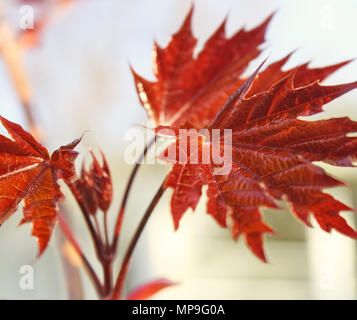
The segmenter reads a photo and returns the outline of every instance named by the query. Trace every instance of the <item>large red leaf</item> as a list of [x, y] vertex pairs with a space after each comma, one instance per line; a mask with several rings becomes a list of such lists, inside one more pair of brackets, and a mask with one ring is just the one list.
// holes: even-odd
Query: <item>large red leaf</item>
[[74, 163], [78, 153], [72, 149], [79, 143], [80, 139], [75, 140], [70, 144], [61, 147], [50, 156], [46, 148], [40, 144], [27, 132], [20, 126], [1, 117], [0, 120], [8, 132], [12, 140], [0, 134], [0, 225], [9, 218], [16, 210], [20, 202], [24, 199], [24, 206], [23, 210], [24, 216], [21, 223], [32, 222], [33, 226], [32, 231], [33, 236], [38, 237], [39, 251], [40, 256], [47, 246], [49, 240], [54, 226], [57, 220], [57, 203], [63, 197], [56, 180], [60, 179], [71, 180], [75, 176]]
[[[225, 102], [245, 80], [240, 78], [250, 62], [258, 56], [261, 51], [259, 47], [264, 41], [265, 33], [272, 16], [268, 17], [261, 25], [249, 31], [242, 29], [227, 39], [225, 32], [225, 20], [213, 35], [209, 38], [201, 52], [194, 58], [194, 51], [196, 44], [196, 38], [192, 35], [191, 22], [193, 10], [191, 9], [179, 31], [173, 35], [168, 45], [164, 49], [155, 43], [154, 50], [154, 73], [157, 80], [154, 82], [146, 80], [133, 71], [134, 79], [139, 97], [149, 116], [158, 125], [166, 125], [178, 127], [199, 128], [204, 128], [212, 121], [219, 109]], [[281, 69], [291, 55], [288, 56], [273, 64], [259, 74], [247, 97], [259, 92], [269, 90], [273, 84], [285, 76], [290, 74], [292, 70], [282, 71]], [[322, 80], [348, 62], [343, 62], [332, 66], [323, 68], [309, 69], [306, 63], [293, 69], [296, 71], [295, 82], [296, 87], [307, 85], [316, 80]]]
[[[259, 207], [278, 208], [274, 200], [286, 199], [290, 203], [293, 213], [306, 224], [310, 226], [309, 219], [311, 213], [325, 232], [333, 229], [357, 239], [357, 234], [338, 213], [351, 209], [321, 190], [325, 188], [344, 184], [329, 176], [311, 161], [324, 161], [333, 165], [350, 166], [357, 156], [357, 138], [346, 135], [357, 131], [357, 123], [347, 118], [339, 118], [312, 122], [297, 119], [298, 116], [309, 116], [322, 111], [322, 106], [341, 95], [357, 87], [357, 82], [333, 86], [323, 86], [316, 82], [300, 88], [294, 87], [293, 73], [280, 80], [268, 91], [249, 96], [249, 92], [254, 86], [257, 70], [227, 102], [210, 125], [208, 133], [212, 134], [214, 129], [219, 129], [221, 134], [217, 140], [207, 140], [207, 135], [191, 132], [190, 136], [176, 128], [172, 131], [175, 135], [180, 134], [175, 142], [160, 157], [175, 164], [166, 181], [166, 186], [173, 189], [171, 208], [176, 229], [181, 218], [188, 208], [194, 209], [200, 199], [203, 185], [207, 185], [207, 211], [223, 227], [230, 227], [234, 238], [244, 235], [248, 246], [261, 260], [266, 261], [263, 249], [263, 234], [273, 232], [262, 220]], [[214, 155], [222, 156], [232, 169], [222, 173], [222, 164], [214, 163]], [[225, 129], [231, 129], [230, 140], [225, 140], [229, 132], [222, 134]], [[232, 152], [222, 154], [225, 147]]]

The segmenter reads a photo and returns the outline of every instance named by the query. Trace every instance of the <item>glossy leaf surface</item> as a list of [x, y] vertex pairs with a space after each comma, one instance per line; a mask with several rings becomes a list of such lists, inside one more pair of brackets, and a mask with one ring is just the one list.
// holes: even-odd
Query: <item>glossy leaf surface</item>
[[[140, 102], [146, 110], [150, 118], [158, 125], [192, 128], [200, 129], [206, 127], [214, 118], [216, 114], [226, 101], [245, 80], [241, 76], [251, 61], [258, 57], [261, 52], [260, 46], [264, 43], [265, 34], [273, 15], [268, 17], [262, 24], [250, 30], [241, 29], [228, 39], [225, 30], [226, 19], [219, 27], [213, 35], [208, 39], [203, 48], [195, 58], [194, 53], [197, 41], [192, 32], [191, 22], [194, 9], [191, 9], [180, 29], [172, 37], [167, 46], [162, 48], [155, 42], [153, 54], [153, 67], [156, 81], [148, 81], [132, 70]], [[348, 61], [327, 67], [310, 69], [306, 63], [290, 70], [281, 71], [291, 54], [272, 64], [258, 75], [247, 97], [259, 92], [268, 90], [279, 80], [296, 70], [294, 86], [297, 87], [307, 85], [316, 80], [323, 80], [333, 72], [347, 63]]]
[[75, 176], [74, 161], [77, 156], [77, 152], [73, 150], [80, 141], [80, 138], [67, 145], [59, 148], [50, 156], [46, 148], [40, 144], [27, 132], [20, 126], [1, 117], [0, 120], [8, 132], [12, 140], [0, 134], [0, 224], [4, 223], [16, 210], [20, 202], [24, 201], [23, 212], [24, 216], [21, 223], [32, 222], [32, 234], [38, 239], [39, 251], [40, 256], [47, 246], [51, 236], [53, 228], [57, 220], [57, 203], [62, 199], [62, 194], [57, 183], [57, 179], [63, 179], [69, 181]]
[[[211, 124], [206, 134], [198, 133], [180, 134], [175, 142], [161, 155], [162, 159], [174, 164], [165, 185], [173, 189], [171, 207], [175, 228], [178, 228], [180, 219], [189, 208], [195, 209], [202, 193], [202, 187], [207, 185], [207, 211], [221, 226], [230, 228], [235, 239], [243, 234], [249, 247], [261, 260], [266, 261], [263, 249], [263, 234], [273, 233], [272, 229], [263, 222], [260, 207], [278, 208], [276, 201], [285, 199], [290, 203], [292, 212], [307, 225], [310, 225], [309, 219], [312, 214], [323, 230], [328, 231], [334, 229], [344, 234], [357, 239], [357, 234], [340, 215], [340, 211], [351, 209], [322, 190], [326, 188], [343, 185], [340, 181], [327, 175], [325, 171], [311, 162], [321, 161], [340, 166], [351, 166], [357, 155], [357, 138], [346, 135], [357, 131], [357, 123], [347, 118], [340, 118], [316, 121], [304, 121], [296, 118], [300, 116], [308, 116], [321, 112], [323, 105], [357, 87], [357, 82], [333, 86], [322, 86], [317, 82], [295, 89], [293, 73], [277, 82], [270, 90], [250, 96], [248, 85], [254, 87], [255, 74], [243, 84], [242, 89], [236, 91], [240, 94], [232, 96]], [[212, 140], [213, 130], [219, 130], [220, 135], [218, 139]], [[172, 129], [175, 136], [180, 132], [177, 128], [167, 127], [166, 131]], [[226, 172], [221, 170], [228, 164], [230, 170]], [[214, 156], [222, 159], [221, 164], [214, 160]], [[227, 130], [230, 134], [227, 142]], [[211, 134], [210, 141], [206, 138]]]

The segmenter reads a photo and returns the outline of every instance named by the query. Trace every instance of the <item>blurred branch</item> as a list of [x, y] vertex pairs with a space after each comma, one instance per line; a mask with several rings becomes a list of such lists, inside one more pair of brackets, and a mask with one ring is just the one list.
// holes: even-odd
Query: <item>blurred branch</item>
[[[15, 91], [18, 97], [25, 115], [31, 133], [38, 141], [43, 141], [44, 139], [42, 131], [35, 121], [33, 113], [32, 98], [32, 94], [30, 84], [25, 69], [23, 56], [24, 54], [23, 48], [17, 39], [15, 33], [7, 22], [5, 16], [3, 2], [4, 1], [0, 0], [0, 52], [2, 56], [10, 78], [11, 78]], [[68, 285], [68, 294], [70, 298], [79, 299], [83, 298], [82, 284], [78, 270], [66, 257], [64, 252], [62, 251], [69, 242], [63, 237], [59, 237], [59, 244], [61, 256], [64, 265], [66, 281]]]
[[[85, 268], [91, 279], [97, 291], [101, 296], [102, 294], [102, 286], [95, 272], [90, 264], [87, 259], [79, 245], [75, 239], [69, 227], [61, 215], [60, 214], [58, 218], [59, 220], [59, 226], [60, 226], [63, 233], [67, 238], [75, 252], [79, 258], [81, 262], [81, 263]], [[72, 259], [67, 259], [70, 260]]]
[[[82, 286], [81, 284], [79, 268], [75, 266], [68, 259], [61, 258], [64, 271], [68, 295], [68, 299], [73, 300], [82, 300], [85, 298]], [[65, 252], [68, 242], [63, 232], [59, 232], [58, 237], [58, 241], [60, 246], [62, 246], [60, 249], [64, 256], [66, 254]], [[79, 278], [79, 281], [75, 280]]]
[[27, 120], [31, 132], [37, 139], [41, 140], [40, 131], [35, 123], [31, 104], [32, 96], [28, 80], [23, 62], [23, 50], [17, 41], [15, 34], [8, 23], [7, 23], [3, 13], [1, 0], [0, 1], [0, 49], [4, 62], [17, 94]]

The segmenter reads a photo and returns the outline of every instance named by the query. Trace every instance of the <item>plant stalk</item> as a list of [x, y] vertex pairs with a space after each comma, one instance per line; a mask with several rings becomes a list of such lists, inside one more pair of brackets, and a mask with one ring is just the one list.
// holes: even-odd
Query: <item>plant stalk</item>
[[111, 299], [115, 300], [120, 299], [124, 282], [130, 262], [133, 252], [142, 233], [154, 209], [158, 203], [164, 193], [166, 189], [165, 184], [164, 186], [165, 180], [159, 188], [151, 201], [142, 218], [130, 243], [124, 256], [124, 258], [114, 287], [113, 292]]
[[102, 250], [103, 246], [101, 240], [100, 240], [93, 224], [90, 218], [90, 214], [84, 201], [81, 196], [76, 184], [76, 181], [72, 182], [68, 182], [67, 185], [79, 206], [91, 236], [92, 240], [93, 241], [96, 253], [99, 260], [102, 260]]
[[119, 237], [121, 229], [124, 216], [127, 203], [132, 186], [137, 173], [140, 166], [150, 148], [153, 146], [156, 141], [156, 136], [151, 140], [150, 140], [137, 160], [137, 161], [129, 177], [124, 193], [121, 203], [117, 218], [115, 225], [114, 234], [112, 245], [112, 251], [115, 253], [118, 245]]

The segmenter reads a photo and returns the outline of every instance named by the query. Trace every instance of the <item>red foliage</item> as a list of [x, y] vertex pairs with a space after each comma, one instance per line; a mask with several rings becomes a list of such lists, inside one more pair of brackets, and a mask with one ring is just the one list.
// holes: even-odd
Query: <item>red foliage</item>
[[80, 141], [80, 138], [67, 145], [59, 148], [50, 156], [46, 148], [37, 142], [28, 132], [24, 131], [22, 127], [1, 117], [0, 120], [12, 138], [12, 140], [0, 134], [0, 222], [1, 224], [11, 216], [16, 210], [19, 203], [24, 200], [23, 218], [21, 223], [32, 222], [33, 226], [32, 235], [38, 238], [39, 248], [39, 255], [41, 255], [47, 246], [49, 240], [54, 226], [57, 220], [57, 203], [62, 199], [62, 194], [57, 183], [58, 179], [70, 180], [75, 176], [74, 165], [74, 161], [78, 154], [73, 150]]
[[[339, 212], [352, 209], [322, 190], [344, 184], [340, 181], [326, 174], [314, 161], [321, 161], [337, 166], [352, 166], [357, 157], [357, 138], [348, 135], [357, 132], [357, 123], [345, 117], [316, 121], [306, 121], [298, 118], [321, 113], [323, 105], [357, 87], [357, 82], [326, 87], [318, 83], [349, 61], [326, 67], [311, 69], [305, 64], [286, 71], [281, 70], [291, 54], [261, 70], [261, 65], [247, 80], [241, 77], [248, 66], [259, 54], [271, 16], [259, 26], [249, 31], [242, 29], [228, 39], [225, 34], [225, 21], [209, 39], [200, 53], [194, 58], [196, 40], [191, 31], [192, 9], [179, 30], [164, 49], [155, 43], [154, 56], [155, 82], [146, 80], [133, 71], [134, 78], [139, 97], [149, 116], [157, 124], [156, 133], [174, 136], [175, 140], [160, 157], [174, 166], [149, 205], [127, 249], [114, 287], [112, 281], [112, 267], [116, 252], [119, 232], [127, 199], [138, 165], [133, 168], [119, 211], [113, 240], [108, 236], [107, 213], [112, 201], [112, 182], [108, 165], [102, 153], [102, 165], [92, 152], [92, 165], [87, 169], [83, 166], [78, 178], [73, 164], [78, 154], [74, 150], [80, 139], [58, 149], [50, 156], [46, 149], [18, 125], [0, 117], [1, 121], [12, 139], [0, 135], [0, 225], [13, 214], [23, 199], [24, 203], [22, 223], [33, 222], [33, 236], [38, 238], [40, 255], [47, 246], [58, 215], [57, 204], [63, 198], [57, 181], [62, 178], [69, 187], [79, 205], [92, 238], [97, 257], [103, 268], [103, 284], [94, 271], [64, 220], [60, 224], [102, 298], [120, 298], [131, 256], [138, 240], [152, 212], [166, 188], [172, 188], [171, 209], [176, 230], [187, 208], [195, 209], [201, 197], [203, 186], [207, 187], [207, 212], [223, 227], [230, 229], [234, 239], [244, 236], [248, 246], [257, 257], [266, 262], [263, 246], [263, 234], [275, 232], [262, 220], [261, 207], [278, 209], [277, 200], [287, 200], [295, 216], [308, 226], [312, 215], [323, 230], [329, 232], [334, 229], [357, 240], [357, 232], [348, 225]], [[126, 299], [147, 299], [157, 292], [175, 283], [160, 279], [136, 288]], [[44, 18], [37, 23], [37, 29], [24, 34], [20, 43], [35, 44], [48, 19]], [[99, 209], [103, 212], [104, 238], [95, 214]], [[57, 0], [58, 5], [70, 4], [74, 0]], [[203, 130], [181, 131], [182, 128]], [[31, 0], [43, 4], [47, 2]]]
[[110, 206], [112, 199], [112, 182], [109, 168], [107, 162], [103, 153], [102, 154], [103, 163], [102, 167], [92, 151], [91, 153], [93, 160], [88, 172], [83, 165], [81, 172], [81, 175], [75, 183], [83, 199], [83, 201], [86, 205], [89, 213], [95, 214], [99, 208], [101, 210], [106, 213]]
[[[323, 192], [324, 188], [343, 184], [330, 176], [311, 162], [321, 161], [340, 166], [351, 166], [357, 155], [357, 139], [345, 135], [357, 131], [357, 123], [347, 118], [341, 118], [311, 122], [299, 120], [298, 116], [308, 116], [321, 112], [324, 104], [357, 87], [357, 83], [332, 86], [321, 86], [317, 80], [322, 80], [348, 62], [322, 68], [310, 69], [305, 64], [286, 71], [280, 70], [291, 54], [271, 65], [259, 74], [259, 69], [247, 80], [239, 78], [251, 60], [260, 53], [258, 46], [264, 41], [264, 34], [271, 17], [258, 27], [250, 31], [241, 30], [228, 40], [224, 35], [224, 22], [211, 37], [195, 60], [192, 55], [196, 42], [191, 31], [192, 9], [179, 31], [174, 35], [166, 48], [161, 48], [155, 43], [154, 70], [158, 81], [150, 82], [133, 73], [140, 99], [149, 115], [158, 125], [157, 130], [167, 127], [177, 134], [179, 128], [207, 128], [210, 135], [213, 129], [232, 129], [232, 142], [226, 143], [222, 134], [218, 141], [207, 141], [205, 135], [197, 134], [178, 136], [177, 141], [166, 150], [165, 160], [175, 164], [166, 181], [166, 186], [173, 189], [171, 207], [175, 228], [188, 208], [196, 209], [204, 184], [208, 186], [207, 212], [223, 227], [229, 226], [235, 239], [243, 234], [250, 249], [262, 260], [266, 260], [263, 250], [263, 234], [274, 232], [262, 220], [259, 207], [279, 208], [274, 200], [286, 199], [290, 203], [293, 213], [308, 226], [310, 213], [315, 217], [322, 229], [329, 231], [333, 229], [357, 239], [357, 234], [338, 213], [350, 208]], [[202, 160], [213, 157], [215, 146], [219, 145], [219, 155], [228, 144], [232, 151], [230, 156], [225, 159], [233, 169], [227, 174], [215, 174], [222, 164], [208, 163]], [[189, 152], [181, 158], [184, 144]], [[192, 156], [198, 159], [198, 163], [191, 163]], [[192, 147], [193, 140], [196, 146]]]
[[[213, 120], [216, 114], [226, 101], [245, 80], [240, 77], [246, 69], [249, 63], [261, 53], [259, 47], [264, 41], [264, 36], [272, 15], [267, 18], [261, 25], [249, 31], [242, 29], [235, 33], [230, 39], [225, 36], [225, 20], [217, 30], [207, 41], [202, 50], [195, 59], [193, 55], [197, 40], [192, 34], [191, 23], [193, 10], [191, 9], [179, 31], [173, 35], [168, 45], [163, 49], [155, 42], [153, 67], [157, 82], [152, 82], [145, 79], [132, 70], [139, 98], [151, 119], [158, 125], [193, 128], [204, 128]], [[296, 70], [295, 81], [295, 87], [306, 85], [318, 79], [322, 80], [348, 62], [343, 62], [329, 67], [309, 69], [307, 63], [293, 69], [285, 71], [280, 70], [291, 55], [290, 54], [260, 73], [247, 96], [269, 89], [276, 82]]]
[[[339, 118], [312, 122], [296, 119], [296, 117], [312, 115], [322, 111], [322, 105], [357, 87], [357, 82], [343, 85], [329, 86], [321, 86], [316, 82], [304, 87], [294, 88], [293, 76], [288, 76], [279, 81], [268, 91], [257, 94], [249, 98], [244, 97], [255, 75], [253, 75], [227, 103], [208, 129], [211, 134], [213, 129], [232, 129], [232, 140], [227, 142], [222, 134], [217, 141], [206, 141], [204, 135], [191, 135], [189, 140], [185, 135], [180, 135], [161, 157], [175, 164], [166, 181], [166, 186], [173, 188], [171, 207], [176, 229], [184, 212], [189, 208], [195, 209], [201, 195], [201, 190], [204, 185], [208, 186], [207, 212], [223, 227], [230, 226], [235, 240], [243, 233], [250, 249], [265, 262], [262, 234], [273, 232], [267, 225], [263, 223], [259, 207], [278, 208], [274, 200], [282, 200], [284, 195], [291, 206], [294, 214], [308, 226], [310, 213], [315, 217], [321, 228], [327, 231], [333, 229], [357, 239], [357, 234], [338, 213], [343, 210], [351, 210], [347, 206], [336, 200], [330, 195], [322, 192], [323, 188], [337, 186], [343, 183], [327, 175], [323, 170], [312, 163], [312, 161], [321, 161], [340, 166], [351, 166], [357, 155], [357, 138], [345, 136], [349, 133], [357, 131], [357, 123], [347, 118]], [[223, 150], [228, 147], [233, 150], [224, 157], [231, 167], [230, 173], [216, 174], [223, 164], [212, 162], [213, 154], [222, 155]], [[182, 147], [186, 142], [189, 152], [185, 155]], [[190, 163], [193, 157], [197, 158], [199, 163]], [[210, 164], [203, 161], [210, 158]], [[191, 142], [196, 139], [196, 146]]]

